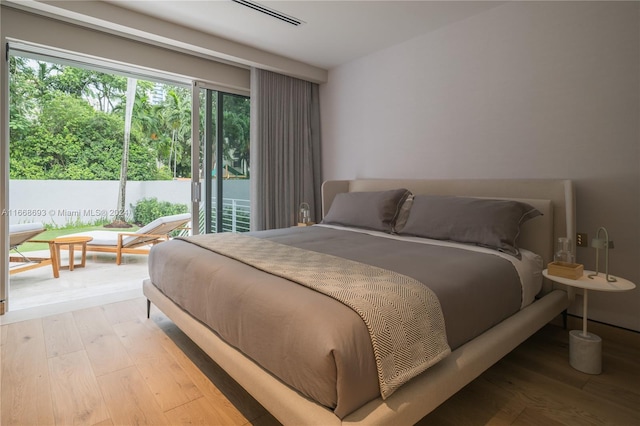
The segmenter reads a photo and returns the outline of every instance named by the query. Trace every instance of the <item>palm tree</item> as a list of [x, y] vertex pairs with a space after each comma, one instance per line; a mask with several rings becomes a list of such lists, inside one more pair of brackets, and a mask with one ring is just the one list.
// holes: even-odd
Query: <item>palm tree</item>
[[116, 214], [114, 220], [114, 224], [118, 223], [118, 227], [127, 227], [132, 226], [126, 223], [125, 210], [127, 174], [129, 151], [129, 142], [131, 130], [132, 112], [136, 94], [137, 79], [129, 77], [127, 81], [126, 103], [125, 110], [125, 118], [124, 135], [123, 150], [121, 166], [120, 179], [118, 195], [118, 201]]
[[191, 114], [191, 109], [190, 98], [186, 90], [178, 88], [174, 88], [168, 91], [166, 100], [163, 104], [162, 115], [165, 125], [171, 136], [169, 154], [169, 166], [172, 168], [174, 180], [179, 175], [190, 174], [190, 164], [186, 165], [187, 169], [178, 174], [178, 165], [184, 157], [188, 158], [190, 150]]

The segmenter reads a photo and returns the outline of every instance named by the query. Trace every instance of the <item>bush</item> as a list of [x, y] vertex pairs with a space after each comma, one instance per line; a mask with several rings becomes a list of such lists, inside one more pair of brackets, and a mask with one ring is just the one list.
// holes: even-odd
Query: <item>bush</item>
[[165, 201], [159, 201], [155, 198], [146, 198], [139, 201], [133, 208], [133, 221], [140, 226], [143, 226], [162, 216], [174, 215], [188, 212], [188, 207], [186, 204], [172, 203]]

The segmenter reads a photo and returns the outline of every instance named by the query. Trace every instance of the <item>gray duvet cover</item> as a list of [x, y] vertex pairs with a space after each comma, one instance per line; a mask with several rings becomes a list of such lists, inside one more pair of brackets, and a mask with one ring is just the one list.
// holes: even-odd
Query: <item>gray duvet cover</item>
[[[311, 399], [332, 409], [341, 418], [380, 394], [369, 334], [361, 318], [348, 307], [333, 299], [285, 279], [274, 276], [182, 240], [173, 240], [153, 247], [149, 260], [150, 277], [154, 285], [177, 304], [281, 380]], [[453, 350], [514, 313], [520, 308], [522, 291], [517, 272], [510, 262], [497, 256], [460, 249], [383, 238], [366, 234], [322, 227], [308, 227], [256, 232], [251, 235], [281, 243], [338, 256], [395, 271], [413, 278], [430, 287], [439, 298], [444, 316], [448, 342]]]

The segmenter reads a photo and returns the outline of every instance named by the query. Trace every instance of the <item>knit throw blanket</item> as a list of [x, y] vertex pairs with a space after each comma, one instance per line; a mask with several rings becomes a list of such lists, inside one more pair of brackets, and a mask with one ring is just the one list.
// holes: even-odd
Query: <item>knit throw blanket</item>
[[326, 254], [306, 250], [242, 234], [223, 233], [199, 235], [179, 238], [269, 273], [300, 284], [338, 300], [358, 313], [368, 328], [376, 362], [381, 395], [384, 400], [403, 384], [447, 356], [451, 352], [447, 342], [443, 316], [438, 299], [430, 289], [414, 279], [388, 270]]

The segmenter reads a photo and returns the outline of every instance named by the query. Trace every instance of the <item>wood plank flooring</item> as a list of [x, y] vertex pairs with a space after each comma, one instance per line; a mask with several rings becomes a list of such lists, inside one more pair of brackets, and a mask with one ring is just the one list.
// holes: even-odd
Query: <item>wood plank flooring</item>
[[[0, 326], [1, 367], [0, 372], [0, 425], [124, 425], [141, 424], [164, 425], [278, 425], [274, 418], [198, 348], [168, 319], [154, 307], [151, 320], [146, 319], [144, 298], [138, 298]], [[640, 334], [593, 323], [588, 327], [603, 338], [603, 372], [599, 375], [588, 375], [572, 369], [568, 363], [568, 331], [554, 324], [548, 325], [417, 424], [422, 425], [639, 425], [640, 418]], [[571, 328], [581, 328], [579, 319], [571, 319]]]

